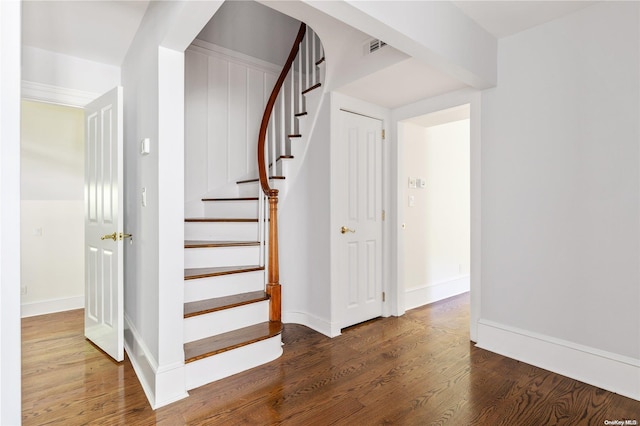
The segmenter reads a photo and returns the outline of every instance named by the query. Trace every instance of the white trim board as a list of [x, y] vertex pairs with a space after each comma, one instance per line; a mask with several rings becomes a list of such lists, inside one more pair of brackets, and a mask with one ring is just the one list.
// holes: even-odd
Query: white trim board
[[245, 66], [278, 76], [282, 70], [282, 66], [275, 64], [235, 51], [225, 48], [215, 44], [198, 39], [195, 39], [188, 48], [189, 50], [210, 56], [218, 57], [230, 62], [236, 63]]
[[340, 335], [341, 331], [337, 324], [317, 317], [311, 314], [300, 312], [283, 312], [282, 317], [282, 323], [290, 323], [299, 324], [310, 328], [328, 337], [335, 337]]
[[470, 291], [470, 275], [465, 275], [461, 276], [453, 277], [451, 279], [438, 282], [431, 284], [427, 284], [414, 288], [410, 288], [405, 291], [405, 309], [409, 310], [432, 303]]
[[509, 357], [619, 394], [640, 401], [640, 360], [593, 348], [556, 338], [482, 319], [478, 324], [478, 340], [477, 347]]
[[[125, 350], [133, 367], [139, 381], [151, 406], [154, 410], [161, 407], [189, 396], [185, 388], [185, 378], [184, 363], [161, 366], [159, 366], [152, 354], [143, 341], [127, 315], [124, 315], [125, 327], [125, 337], [124, 342]], [[162, 389], [171, 389], [176, 391], [171, 395], [162, 395], [158, 392]]]
[[32, 302], [21, 304], [21, 317], [23, 318], [60, 312], [84, 308], [84, 296], [74, 296], [76, 297], [71, 297]]
[[73, 89], [55, 86], [52, 85], [23, 80], [21, 85], [22, 89], [22, 99], [44, 102], [73, 107], [83, 108], [89, 103], [98, 98], [100, 94]]

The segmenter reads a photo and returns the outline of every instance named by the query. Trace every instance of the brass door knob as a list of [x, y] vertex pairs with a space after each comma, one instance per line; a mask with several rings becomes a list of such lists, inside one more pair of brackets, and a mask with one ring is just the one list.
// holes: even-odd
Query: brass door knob
[[355, 233], [356, 231], [345, 226], [342, 226], [341, 229], [341, 233], [344, 234], [348, 232]]
[[103, 235], [100, 240], [112, 239], [114, 241], [122, 240], [126, 238], [132, 238], [132, 234], [121, 233], [117, 234], [119, 233], [113, 232], [115, 233]]
[[101, 240], [111, 239], [116, 242], [118, 237], [116, 232], [113, 232], [115, 233], [103, 235], [101, 238]]

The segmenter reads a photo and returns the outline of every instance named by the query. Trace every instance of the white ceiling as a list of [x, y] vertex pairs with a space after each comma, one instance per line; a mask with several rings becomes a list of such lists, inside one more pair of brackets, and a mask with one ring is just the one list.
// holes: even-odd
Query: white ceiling
[[[129, 0], [68, 1], [60, 0], [36, 1], [23, 1], [23, 45], [40, 48], [59, 53], [117, 66], [121, 65], [148, 6], [150, 0]], [[383, 106], [391, 108], [461, 88], [465, 85], [417, 60], [410, 59], [385, 68], [340, 88], [340, 92]], [[590, 1], [453, 1], [455, 5], [486, 30], [498, 38], [508, 36], [568, 14], [595, 3]]]
[[339, 88], [338, 91], [345, 94], [371, 103], [389, 108], [393, 108], [466, 87], [465, 84], [413, 58], [409, 58]]
[[527, 1], [452, 1], [456, 6], [488, 32], [498, 38], [505, 37], [553, 20], [569, 14], [596, 3], [596, 1], [582, 1], [578, 0], [562, 1], [549, 0]]
[[116, 66], [121, 65], [149, 3], [148, 0], [119, 1], [111, 0], [85, 1], [30, 1], [22, 1], [22, 44], [72, 56]]

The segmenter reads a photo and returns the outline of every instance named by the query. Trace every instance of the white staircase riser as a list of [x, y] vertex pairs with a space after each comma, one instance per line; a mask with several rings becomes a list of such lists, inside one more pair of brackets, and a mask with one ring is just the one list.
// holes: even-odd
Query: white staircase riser
[[[313, 117], [318, 114], [318, 109], [323, 89], [322, 86], [311, 91], [304, 95], [308, 114], [307, 117], [309, 118]], [[308, 132], [309, 131], [308, 126], [310, 126], [311, 120], [309, 120], [309, 125], [304, 129], [308, 131], [307, 132], [304, 134], [308, 136]]]
[[288, 165], [296, 161], [294, 160], [296, 159], [284, 158], [286, 159], [281, 159], [277, 161], [276, 168], [276, 174], [279, 175], [283, 176], [287, 176], [286, 172], [288, 168]]
[[184, 302], [190, 302], [234, 295], [238, 294], [264, 290], [264, 270], [259, 270], [250, 272], [225, 275], [196, 279], [185, 280], [184, 287]]
[[[259, 186], [258, 182], [247, 183], [239, 184], [239, 191], [240, 197], [257, 197], [259, 193]], [[282, 189], [285, 185], [285, 180], [279, 179], [275, 179], [270, 181], [270, 187], [276, 189]]]
[[185, 222], [185, 240], [207, 240], [230, 241], [258, 241], [258, 222]]
[[258, 366], [277, 359], [282, 353], [281, 336], [279, 335], [245, 346], [196, 361], [185, 364], [186, 386], [186, 390], [191, 390], [209, 383]]
[[240, 246], [238, 247], [224, 247], [202, 248], [185, 248], [184, 269], [195, 268], [255, 265], [259, 264], [259, 256], [260, 246]]
[[196, 316], [184, 319], [184, 343], [186, 343], [253, 325], [264, 322], [269, 320], [269, 300], [259, 302]]
[[235, 201], [214, 201], [204, 202], [204, 217], [223, 218], [254, 218], [258, 217], [258, 200], [237, 200]]
[[[326, 65], [326, 61], [323, 62], [317, 66], [318, 70], [318, 81], [323, 82], [325, 81]], [[319, 57], [318, 60], [320, 59]]]
[[297, 117], [298, 126], [299, 130], [299, 134], [303, 135], [303, 137], [307, 135], [308, 135], [308, 120], [309, 114], [303, 116]]

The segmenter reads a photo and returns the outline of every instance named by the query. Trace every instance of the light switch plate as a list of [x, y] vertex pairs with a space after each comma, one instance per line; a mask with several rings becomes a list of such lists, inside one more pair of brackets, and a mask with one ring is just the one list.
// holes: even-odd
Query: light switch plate
[[141, 149], [140, 151], [141, 155], [148, 155], [150, 152], [150, 139], [148, 138], [144, 138], [141, 142]]

